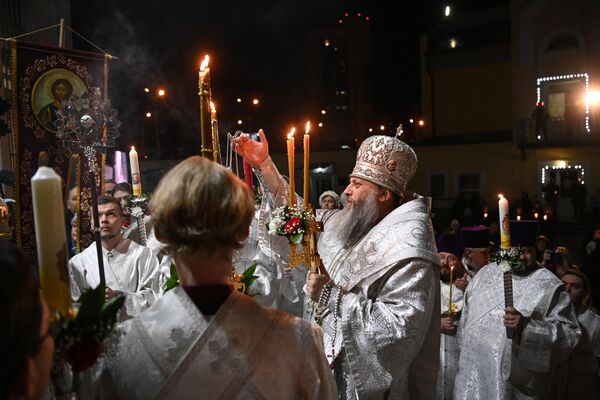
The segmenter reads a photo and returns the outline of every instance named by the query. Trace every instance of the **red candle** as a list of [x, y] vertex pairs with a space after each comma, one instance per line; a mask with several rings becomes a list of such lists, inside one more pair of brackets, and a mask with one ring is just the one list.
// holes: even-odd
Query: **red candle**
[[245, 182], [248, 187], [251, 191], [253, 191], [252, 170], [252, 169], [249, 163], [244, 159], [243, 163], [244, 169], [244, 174]]

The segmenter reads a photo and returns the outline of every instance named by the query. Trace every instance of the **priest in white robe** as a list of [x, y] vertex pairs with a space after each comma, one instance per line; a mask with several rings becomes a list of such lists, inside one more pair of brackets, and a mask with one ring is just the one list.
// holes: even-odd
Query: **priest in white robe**
[[168, 249], [174, 258], [181, 285], [167, 293], [145, 312], [119, 326], [110, 343], [99, 378], [105, 398], [121, 399], [335, 399], [336, 388], [322, 348], [321, 329], [307, 322], [279, 311], [263, 307], [252, 298], [233, 289], [231, 279], [233, 250], [240, 248], [247, 235], [254, 212], [252, 195], [243, 182], [223, 167], [204, 158], [196, 156], [183, 161], [163, 177], [152, 199], [151, 205], [156, 236]]
[[566, 388], [564, 394], [564, 399], [600, 399], [600, 316], [589, 306], [591, 286], [586, 276], [578, 269], [570, 269], [561, 278], [575, 306], [578, 321], [581, 328], [581, 338], [578, 344], [564, 369], [567, 376]]
[[453, 390], [457, 367], [459, 353], [459, 349], [456, 337], [456, 333], [461, 314], [463, 303], [463, 290], [456, 286], [457, 277], [463, 276], [464, 270], [459, 260], [462, 253], [461, 245], [457, 246], [452, 240], [449, 241], [440, 236], [437, 246], [441, 264], [440, 273], [441, 309], [440, 365], [437, 382], [436, 399], [441, 400], [451, 400], [453, 396]]
[[[322, 274], [309, 273], [307, 280], [307, 295], [314, 301], [316, 320], [322, 324], [325, 341], [325, 352], [334, 370], [341, 399], [367, 399], [434, 398], [439, 360], [440, 321], [438, 311], [440, 307], [439, 258], [436, 250], [430, 216], [430, 200], [404, 190], [416, 170], [417, 160], [413, 150], [398, 139], [386, 136], [372, 136], [364, 141], [358, 153], [356, 165], [346, 192], [348, 207], [330, 217], [317, 245], [326, 272]], [[261, 171], [271, 191], [277, 191], [282, 180], [268, 153], [266, 138], [262, 129], [259, 133], [260, 142], [250, 140], [247, 134], [235, 140], [236, 151]]]
[[[150, 250], [128, 239], [123, 238], [121, 232], [121, 223], [122, 213], [120, 203], [111, 197], [106, 195], [98, 197], [98, 205], [103, 257], [105, 273], [107, 298], [122, 294], [126, 296], [125, 304], [118, 318], [123, 319], [135, 316], [155, 302], [159, 289], [158, 272], [158, 260]], [[69, 260], [69, 269], [71, 280], [71, 291], [73, 299], [77, 300], [85, 290], [97, 287], [100, 283], [96, 245], [94, 242], [87, 248]]]
[[475, 274], [490, 262], [490, 231], [489, 227], [483, 226], [473, 226], [471, 227], [465, 227], [461, 229], [461, 233], [464, 247], [464, 255], [462, 261], [464, 267], [469, 281], [475, 276]]
[[[579, 340], [580, 330], [572, 302], [561, 281], [549, 271], [537, 264], [534, 244], [537, 233], [537, 221], [510, 221], [511, 244], [522, 248], [519, 267], [513, 270], [513, 284], [514, 307], [505, 307], [503, 271], [496, 263], [490, 263], [477, 273], [465, 292], [464, 303], [458, 334], [460, 350], [457, 375], [454, 386], [454, 400], [539, 399], [549, 399], [558, 398], [564, 387], [556, 371], [568, 358]], [[507, 327], [512, 331], [512, 339], [507, 339]]]

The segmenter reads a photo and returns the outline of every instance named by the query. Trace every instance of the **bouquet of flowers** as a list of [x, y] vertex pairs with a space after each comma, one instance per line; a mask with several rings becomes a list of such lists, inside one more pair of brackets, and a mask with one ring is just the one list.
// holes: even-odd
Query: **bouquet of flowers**
[[304, 235], [308, 229], [312, 216], [312, 214], [304, 210], [299, 210], [294, 206], [290, 207], [286, 205], [275, 209], [272, 214], [271, 220], [268, 224], [268, 228], [269, 234], [274, 234], [287, 237], [290, 243], [299, 244], [303, 243]]
[[507, 249], [498, 249], [495, 253], [491, 255], [491, 261], [497, 263], [501, 268], [503, 272], [519, 270], [523, 269], [522, 262], [521, 264], [520, 258], [522, 251], [521, 247], [512, 247]]
[[97, 288], [89, 290], [81, 294], [79, 301], [80, 305], [78, 311], [72, 310], [69, 315], [57, 321], [58, 334], [56, 338], [56, 344], [57, 354], [70, 363], [74, 372], [84, 371], [95, 363], [101, 352], [103, 342], [111, 333], [116, 322], [118, 312], [124, 304], [125, 296], [118, 296], [105, 303], [105, 286], [100, 284]]

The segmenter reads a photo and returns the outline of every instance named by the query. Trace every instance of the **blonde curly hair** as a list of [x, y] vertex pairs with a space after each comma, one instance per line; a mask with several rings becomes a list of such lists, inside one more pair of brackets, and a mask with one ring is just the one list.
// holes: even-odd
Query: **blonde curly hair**
[[247, 236], [250, 224], [254, 214], [254, 202], [252, 194], [241, 180], [221, 165], [198, 156], [192, 156], [178, 164], [162, 178], [152, 198], [150, 205], [154, 227], [157, 239], [166, 244], [169, 251], [174, 252], [194, 253], [200, 251], [215, 252], [221, 250], [231, 250], [241, 247], [243, 241]]

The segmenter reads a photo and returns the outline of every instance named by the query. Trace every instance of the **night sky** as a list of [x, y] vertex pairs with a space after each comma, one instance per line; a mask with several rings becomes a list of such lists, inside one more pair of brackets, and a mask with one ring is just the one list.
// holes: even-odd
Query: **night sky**
[[[374, 125], [381, 121], [399, 122], [419, 113], [420, 106], [419, 34], [441, 21], [445, 1], [390, 1], [350, 2], [325, 0], [286, 1], [245, 1], [241, 0], [203, 1], [187, 1], [109, 0], [101, 1], [72, 1], [72, 27], [99, 46], [120, 59], [110, 63], [110, 96], [123, 121], [121, 145], [140, 144], [145, 139], [150, 147], [153, 142], [153, 121], [144, 117], [146, 112], [152, 112], [159, 116], [163, 158], [178, 158], [196, 152], [199, 145], [197, 78], [197, 69], [202, 56], [207, 53], [211, 55], [212, 91], [218, 107], [221, 131], [236, 130], [235, 121], [249, 117], [247, 106], [236, 104], [235, 98], [258, 98], [262, 101], [251, 116], [255, 128], [262, 127], [268, 132], [283, 133], [291, 123], [301, 123], [308, 115], [300, 115], [297, 110], [311, 109], [305, 100], [311, 88], [304, 84], [308, 74], [307, 39], [310, 29], [335, 26], [344, 12], [355, 13], [359, 11], [370, 17], [373, 58], [373, 95]], [[159, 101], [153, 91], [159, 87], [167, 89], [167, 96]], [[75, 38], [73, 47], [90, 50], [90, 46]], [[149, 94], [144, 93], [145, 86], [154, 90]]]

